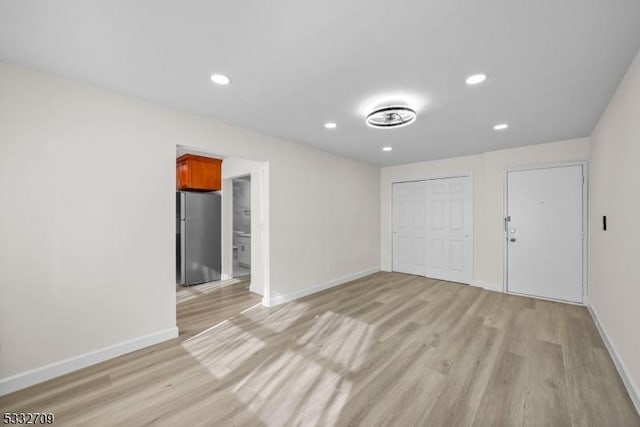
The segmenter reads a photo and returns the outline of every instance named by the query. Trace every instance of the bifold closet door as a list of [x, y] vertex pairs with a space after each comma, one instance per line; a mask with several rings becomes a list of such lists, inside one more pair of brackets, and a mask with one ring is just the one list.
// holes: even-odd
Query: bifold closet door
[[473, 276], [473, 238], [472, 185], [471, 176], [428, 180], [426, 187], [427, 192], [426, 207], [426, 276], [444, 280], [470, 284]]
[[392, 213], [392, 243], [393, 271], [419, 275], [425, 275], [425, 213], [426, 185], [425, 181], [394, 183], [392, 189], [393, 208]]

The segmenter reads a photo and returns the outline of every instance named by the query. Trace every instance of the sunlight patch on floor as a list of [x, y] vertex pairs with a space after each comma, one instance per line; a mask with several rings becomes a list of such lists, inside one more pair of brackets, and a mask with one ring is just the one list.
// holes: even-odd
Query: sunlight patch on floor
[[342, 409], [348, 398], [352, 385], [350, 381], [342, 379], [342, 375], [292, 350], [288, 350], [284, 353], [278, 355], [255, 369], [239, 384], [233, 390], [237, 397], [246, 405], [246, 409], [251, 411], [268, 426], [283, 426], [283, 420], [287, 420], [286, 425], [335, 425]]
[[[293, 343], [287, 342], [279, 343], [287, 348], [286, 352], [275, 351], [264, 361], [256, 366], [232, 390], [252, 413], [268, 426], [278, 426], [283, 424], [282, 420], [287, 420], [284, 424], [299, 425], [335, 425], [342, 410], [350, 394], [353, 384], [345, 378], [346, 374], [356, 371], [363, 365], [374, 338], [375, 327], [356, 319], [333, 312], [325, 312], [314, 320], [312, 326]], [[300, 307], [292, 306], [288, 314], [299, 314]]]
[[[348, 376], [363, 367], [375, 338], [376, 328], [365, 322], [330, 310], [311, 318], [308, 314], [311, 307], [304, 303], [290, 303], [273, 309], [264, 310], [257, 304], [185, 341], [181, 346], [216, 378], [235, 382], [232, 392], [245, 406], [246, 411], [236, 414], [236, 422], [242, 424], [245, 416], [257, 417], [266, 425], [335, 425], [354, 386]], [[294, 334], [295, 338], [283, 340], [279, 338], [284, 332]], [[305, 328], [296, 331], [297, 321], [306, 321]], [[260, 358], [252, 357], [258, 353], [262, 354]]]
[[279, 306], [270, 308], [267, 310], [256, 310], [243, 315], [252, 320], [264, 324], [269, 324], [270, 331], [271, 330], [279, 333], [284, 331], [294, 324], [298, 320], [309, 310], [309, 305], [305, 303], [289, 303]]
[[324, 313], [315, 320], [312, 327], [302, 336], [297, 340], [298, 344], [305, 347], [323, 357], [352, 371], [359, 369], [365, 361], [375, 331], [375, 327], [359, 320], [329, 311]]
[[200, 339], [204, 335], [209, 334], [215, 329], [223, 325], [227, 324], [230, 320], [231, 319], [226, 319], [209, 328], [199, 333], [184, 341], [183, 345], [192, 341], [196, 341]]
[[264, 347], [265, 343], [251, 334], [242, 330], [227, 320], [197, 335], [182, 343], [182, 347], [187, 351], [218, 379], [222, 378], [239, 367], [256, 352]]

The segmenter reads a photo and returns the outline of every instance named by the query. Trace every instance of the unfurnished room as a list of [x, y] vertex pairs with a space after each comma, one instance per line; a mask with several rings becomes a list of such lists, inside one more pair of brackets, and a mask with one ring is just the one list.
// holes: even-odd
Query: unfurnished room
[[636, 0], [494, 1], [212, 1], [0, 0], [0, 413], [3, 425], [117, 426], [640, 426], [640, 225], [640, 2]]

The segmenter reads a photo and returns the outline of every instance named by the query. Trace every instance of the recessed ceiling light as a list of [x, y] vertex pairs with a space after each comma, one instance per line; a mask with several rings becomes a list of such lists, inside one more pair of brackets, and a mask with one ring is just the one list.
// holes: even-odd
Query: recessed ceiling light
[[381, 149], [386, 152], [392, 151], [393, 148], [389, 146], [386, 146]]
[[215, 74], [211, 75], [211, 80], [215, 83], [219, 85], [227, 85], [231, 82], [230, 78], [224, 75], [220, 74]]
[[500, 124], [498, 124], [493, 127], [494, 130], [499, 131], [507, 129], [509, 126], [508, 124], [504, 123]]
[[337, 127], [337, 124], [333, 122], [328, 122], [324, 124], [324, 127], [328, 129], [333, 129]]
[[478, 84], [486, 80], [487, 76], [484, 74], [477, 74], [470, 76], [466, 79], [466, 83], [469, 85], [473, 85]]

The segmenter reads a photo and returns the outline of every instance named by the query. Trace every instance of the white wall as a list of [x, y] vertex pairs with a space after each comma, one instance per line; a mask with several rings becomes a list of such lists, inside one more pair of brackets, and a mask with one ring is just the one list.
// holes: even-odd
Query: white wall
[[[591, 136], [591, 151], [590, 244], [590, 303], [626, 372], [627, 387], [631, 386], [636, 405], [640, 411], [640, 281], [636, 270], [640, 259], [640, 192], [637, 187], [640, 182], [640, 53], [629, 69]], [[602, 215], [607, 215], [607, 231], [601, 230]]]
[[589, 139], [577, 139], [573, 140], [527, 146], [513, 149], [489, 152], [478, 155], [415, 163], [382, 168], [381, 173], [381, 268], [387, 271], [391, 270], [391, 184], [396, 182], [467, 173], [471, 173], [473, 177], [474, 194], [473, 198], [474, 232], [474, 282], [490, 289], [502, 289], [504, 265], [503, 259], [504, 178], [504, 171], [508, 168], [520, 166], [559, 162], [588, 160], [589, 151]]
[[[0, 257], [0, 393], [17, 385], [15, 376], [104, 348], [160, 332], [175, 332], [175, 156], [178, 143], [208, 152], [268, 162], [270, 243], [266, 254], [272, 298], [294, 293], [379, 267], [379, 169], [321, 151], [232, 127], [206, 118], [186, 114], [11, 65], [0, 64]], [[30, 372], [27, 378], [45, 379]]]

